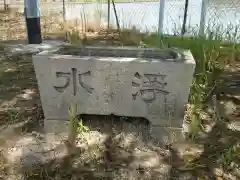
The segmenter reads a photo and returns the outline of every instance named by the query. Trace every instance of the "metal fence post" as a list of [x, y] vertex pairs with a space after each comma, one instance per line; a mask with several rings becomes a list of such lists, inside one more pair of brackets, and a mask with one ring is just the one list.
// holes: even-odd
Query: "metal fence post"
[[182, 37], [186, 32], [186, 27], [188, 12], [189, 0], [185, 0], [184, 15], [184, 16], [181, 32]]
[[28, 38], [28, 43], [31, 44], [41, 44], [42, 42], [41, 31], [40, 18], [40, 14], [38, 6], [38, 0], [24, 0], [24, 10], [26, 21], [27, 30]]
[[202, 37], [204, 36], [205, 25], [206, 21], [205, 23], [206, 19], [206, 14], [208, 3], [209, 0], [202, 0], [201, 12], [200, 25], [199, 32], [199, 36], [203, 36]]
[[63, 9], [63, 20], [66, 21], [66, 13], [65, 0], [62, 1]]
[[4, 0], [4, 9], [6, 12], [9, 8], [10, 4], [10, 0]]
[[160, 1], [159, 5], [160, 3], [159, 10], [159, 15], [158, 30], [158, 34], [161, 35], [163, 34], [163, 29], [164, 15], [165, 4], [165, 0], [160, 0]]
[[108, 30], [110, 27], [110, 0], [108, 0]]

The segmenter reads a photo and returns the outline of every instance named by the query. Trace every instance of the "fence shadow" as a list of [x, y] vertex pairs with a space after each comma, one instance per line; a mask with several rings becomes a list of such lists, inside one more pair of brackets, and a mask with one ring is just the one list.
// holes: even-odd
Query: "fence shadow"
[[[235, 166], [240, 164], [240, 133], [238, 125], [240, 114], [240, 101], [239, 97], [240, 93], [240, 71], [239, 64], [237, 61], [234, 65], [234, 71], [225, 70], [220, 77], [224, 82], [214, 90], [213, 94], [216, 94], [217, 99], [216, 112], [217, 114], [215, 118], [210, 113], [209, 116], [214, 122], [215, 120], [215, 124], [205, 138], [199, 139], [195, 142], [198, 144], [203, 146], [203, 151], [200, 156], [193, 157], [190, 164], [188, 163], [189, 167], [182, 171], [178, 164], [172, 168], [176, 170], [176, 173], [172, 172], [172, 177], [177, 176], [183, 173], [188, 173], [192, 178], [197, 177], [204, 177], [204, 179], [214, 180], [218, 180], [220, 177], [224, 179], [230, 179], [231, 175], [233, 179], [240, 179], [239, 174], [237, 175]], [[181, 163], [186, 164], [186, 159], [179, 157], [178, 153], [171, 149], [172, 157], [177, 161]], [[208, 103], [208, 106], [212, 108], [212, 103]]]
[[82, 179], [95, 180], [132, 179], [140, 179], [153, 180], [167, 178], [170, 167], [164, 160], [167, 159], [167, 155], [163, 149], [149, 145], [151, 140], [148, 137], [148, 124], [147, 120], [140, 118], [127, 118], [112, 116], [84, 116], [83, 119], [85, 125], [89, 127], [90, 131], [91, 140], [88, 140], [87, 144], [88, 148], [77, 146], [74, 148], [67, 144], [68, 152], [65, 156], [55, 159], [31, 169], [30, 172], [23, 168], [21, 173], [24, 174], [24, 178], [28, 180], [36, 179]]

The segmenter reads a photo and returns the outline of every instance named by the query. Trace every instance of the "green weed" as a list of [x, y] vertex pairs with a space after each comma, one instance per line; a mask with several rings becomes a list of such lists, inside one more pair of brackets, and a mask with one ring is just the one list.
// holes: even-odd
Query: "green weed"
[[79, 30], [71, 30], [73, 31], [68, 31], [66, 34], [66, 41], [72, 44], [81, 44], [81, 38]]
[[77, 116], [76, 112], [77, 106], [72, 104], [71, 104], [68, 109], [69, 119], [69, 135], [68, 140], [71, 145], [75, 146], [77, 134], [78, 126], [78, 119], [76, 118]]
[[69, 119], [69, 136], [68, 141], [73, 145], [75, 145], [78, 134], [82, 134], [84, 132], [88, 132], [89, 130], [89, 128], [85, 126], [84, 126], [83, 122], [81, 118], [79, 119], [77, 115], [77, 105], [75, 105], [71, 104], [68, 109]]
[[231, 162], [233, 162], [239, 158], [240, 154], [240, 143], [237, 143], [225, 149], [224, 150], [221, 154], [219, 159], [218, 159], [217, 163], [221, 164], [222, 166], [226, 166], [226, 167], [230, 165]]

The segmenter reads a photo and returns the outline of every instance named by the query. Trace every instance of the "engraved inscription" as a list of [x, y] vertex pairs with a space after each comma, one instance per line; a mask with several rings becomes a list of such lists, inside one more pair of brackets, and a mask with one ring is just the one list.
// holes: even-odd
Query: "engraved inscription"
[[84, 83], [82, 77], [85, 76], [91, 76], [91, 71], [89, 71], [82, 73], [78, 74], [79, 82], [79, 83], [83, 88], [87, 90], [89, 94], [92, 94], [92, 92], [94, 88], [93, 88], [88, 85]]
[[65, 83], [61, 86], [58, 86], [54, 85], [55, 90], [61, 93], [63, 93], [65, 89], [69, 87], [71, 81], [72, 79], [72, 83], [73, 95], [75, 96], [77, 92], [77, 83], [83, 88], [90, 94], [92, 94], [92, 91], [95, 89], [83, 82], [83, 77], [86, 76], [91, 76], [91, 71], [89, 71], [82, 73], [78, 73], [76, 68], [71, 68], [71, 72], [56, 72], [56, 76], [57, 78], [61, 78], [65, 79]]
[[[132, 94], [133, 100], [136, 100], [136, 97], [139, 96], [143, 99], [143, 101], [147, 103], [151, 103], [155, 101], [156, 99], [157, 94], [164, 95], [164, 97], [170, 93], [164, 89], [167, 84], [167, 83], [165, 80], [166, 75], [158, 74], [148, 74], [140, 75], [140, 73], [136, 72], [134, 75], [132, 83], [133, 90]], [[166, 103], [166, 98], [164, 98], [164, 103]]]
[[71, 74], [70, 73], [60, 72], [56, 72], [56, 77], [59, 78], [64, 78], [65, 80], [65, 84], [61, 86], [53, 86], [56, 90], [57, 91], [62, 93], [62, 91], [63, 93], [65, 89], [69, 86], [70, 82], [70, 76]]

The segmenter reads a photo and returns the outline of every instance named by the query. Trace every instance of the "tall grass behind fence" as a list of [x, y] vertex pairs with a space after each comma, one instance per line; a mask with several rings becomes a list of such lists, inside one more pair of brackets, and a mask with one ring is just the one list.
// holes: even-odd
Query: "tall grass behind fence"
[[166, 34], [171, 34], [176, 35], [180, 34], [182, 26], [183, 20], [184, 10], [184, 4], [185, 0], [165, 0], [164, 15], [163, 33]]
[[205, 25], [206, 33], [211, 34], [209, 33], [215, 34], [216, 38], [220, 39], [224, 38], [232, 41], [236, 41], [234, 40], [240, 41], [240, 0], [230, 0], [226, 1], [222, 0], [208, 0], [208, 4], [207, 8], [206, 13], [207, 20]]
[[[164, 0], [166, 1], [164, 9], [164, 24], [163, 29], [164, 33], [169, 34], [178, 35], [182, 34], [182, 30], [184, 21], [184, 12], [187, 11], [186, 24], [185, 23], [186, 30], [184, 35], [198, 35], [201, 27], [201, 16], [205, 18], [205, 22], [202, 24], [204, 29], [204, 34], [215, 34], [215, 36], [219, 36], [218, 38], [222, 37], [228, 39], [229, 39], [229, 34], [234, 35], [235, 39], [239, 39], [240, 10], [240, 0], [227, 0], [229, 1], [221, 0], [188, 0], [188, 7], [189, 8], [185, 9], [185, 4], [187, 0]], [[207, 4], [205, 7], [201, 7], [204, 5], [203, 3]]]

